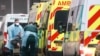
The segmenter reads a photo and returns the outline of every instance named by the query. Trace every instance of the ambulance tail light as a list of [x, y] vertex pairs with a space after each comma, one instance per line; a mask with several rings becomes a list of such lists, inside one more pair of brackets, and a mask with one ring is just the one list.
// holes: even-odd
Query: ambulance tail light
[[51, 31], [48, 31], [48, 40], [47, 47], [50, 48], [51, 48], [51, 38], [50, 40], [51, 36]]
[[5, 32], [3, 33], [4, 39], [4, 45], [7, 41], [7, 32]]
[[80, 34], [80, 47], [79, 52], [81, 56], [84, 56], [84, 31], [81, 31]]

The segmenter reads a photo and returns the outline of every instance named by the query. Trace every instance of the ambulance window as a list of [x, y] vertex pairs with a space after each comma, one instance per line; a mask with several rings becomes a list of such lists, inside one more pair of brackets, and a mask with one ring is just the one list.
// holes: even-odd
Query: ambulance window
[[[20, 25], [24, 28], [27, 24], [28, 23], [20, 23]], [[8, 22], [7, 26], [9, 26], [13, 24], [13, 22]]]
[[55, 29], [57, 29], [59, 23], [63, 23], [61, 24], [65, 26], [67, 25], [68, 15], [69, 11], [67, 10], [63, 10], [61, 11], [57, 11], [55, 15], [54, 28]]
[[13, 22], [9, 22], [8, 21], [7, 26], [11, 26], [9, 25], [13, 24]]

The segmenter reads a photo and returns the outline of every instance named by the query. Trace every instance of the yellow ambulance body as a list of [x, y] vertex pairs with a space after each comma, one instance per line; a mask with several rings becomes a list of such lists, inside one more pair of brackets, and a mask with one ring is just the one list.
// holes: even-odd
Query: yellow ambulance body
[[[99, 56], [100, 53], [98, 52], [99, 53], [94, 52], [99, 50], [95, 48], [97, 47], [96, 46], [100, 43], [99, 39], [98, 41], [96, 37], [97, 37], [97, 36], [100, 32], [100, 21], [99, 23], [100, 19], [100, 1], [98, 0], [90, 0], [92, 1], [88, 0], [81, 0], [83, 1], [77, 0], [72, 0], [72, 2], [80, 2], [78, 3], [72, 3], [71, 5], [71, 9], [70, 7], [71, 11], [70, 9], [71, 15], [69, 12], [69, 16], [68, 23], [71, 23], [73, 28], [74, 25], [74, 30], [72, 29], [70, 30], [73, 34], [76, 30], [76, 32], [79, 31], [79, 33], [75, 33], [79, 35], [80, 47], [79, 45], [80, 49], [79, 47], [80, 51], [80, 54], [79, 52], [80, 56], [96, 56], [94, 55]], [[73, 36], [75, 37], [74, 34]], [[70, 35], [69, 33], [68, 35]]]
[[43, 19], [44, 17], [45, 19], [44, 15], [46, 10], [47, 10], [49, 3], [50, 2], [39, 2], [41, 3], [36, 3], [32, 5], [29, 15], [29, 22], [37, 22], [38, 26], [39, 24], [38, 34], [39, 38], [38, 43], [38, 49], [40, 54], [43, 54], [44, 42], [45, 42], [44, 39], [44, 34], [43, 36], [44, 33], [41, 29], [41, 23], [40, 23]]
[[[70, 9], [71, 0], [52, 0], [49, 2], [46, 3], [49, 4], [49, 5], [44, 14], [43, 19], [39, 20], [42, 21], [40, 23], [42, 30], [42, 35], [44, 39], [44, 51], [47, 56], [63, 56], [62, 52], [63, 52], [62, 48], [63, 44], [64, 33], [60, 33], [58, 30], [58, 25], [61, 21], [64, 25], [66, 25], [68, 17], [69, 7]], [[63, 22], [64, 20], [64, 24]]]
[[35, 23], [36, 22], [37, 22], [39, 26], [38, 34], [39, 38], [39, 42], [38, 46], [39, 50], [38, 48], [39, 52], [39, 53], [43, 54], [44, 42], [45, 42], [44, 39], [44, 34], [43, 36], [44, 33], [41, 29], [41, 23], [39, 23], [43, 20], [45, 12], [46, 11], [49, 4], [47, 3], [49, 2], [40, 2], [38, 6], [36, 17]]

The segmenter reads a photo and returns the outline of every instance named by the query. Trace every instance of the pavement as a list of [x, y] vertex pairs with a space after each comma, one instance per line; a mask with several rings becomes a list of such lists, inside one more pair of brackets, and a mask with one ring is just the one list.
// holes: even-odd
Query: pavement
[[3, 41], [3, 35], [0, 35], [0, 56], [1, 56], [1, 49]]
[[3, 39], [3, 35], [0, 35], [0, 48], [2, 45]]

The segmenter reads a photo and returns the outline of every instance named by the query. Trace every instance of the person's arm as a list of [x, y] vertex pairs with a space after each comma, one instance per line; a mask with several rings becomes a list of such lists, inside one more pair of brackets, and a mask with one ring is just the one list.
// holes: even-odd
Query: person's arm
[[8, 27], [7, 32], [8, 30], [8, 41], [11, 41], [12, 39], [12, 27]]
[[23, 37], [24, 33], [24, 30], [22, 26], [20, 26], [20, 31], [21, 29], [20, 36], [21, 37]]

